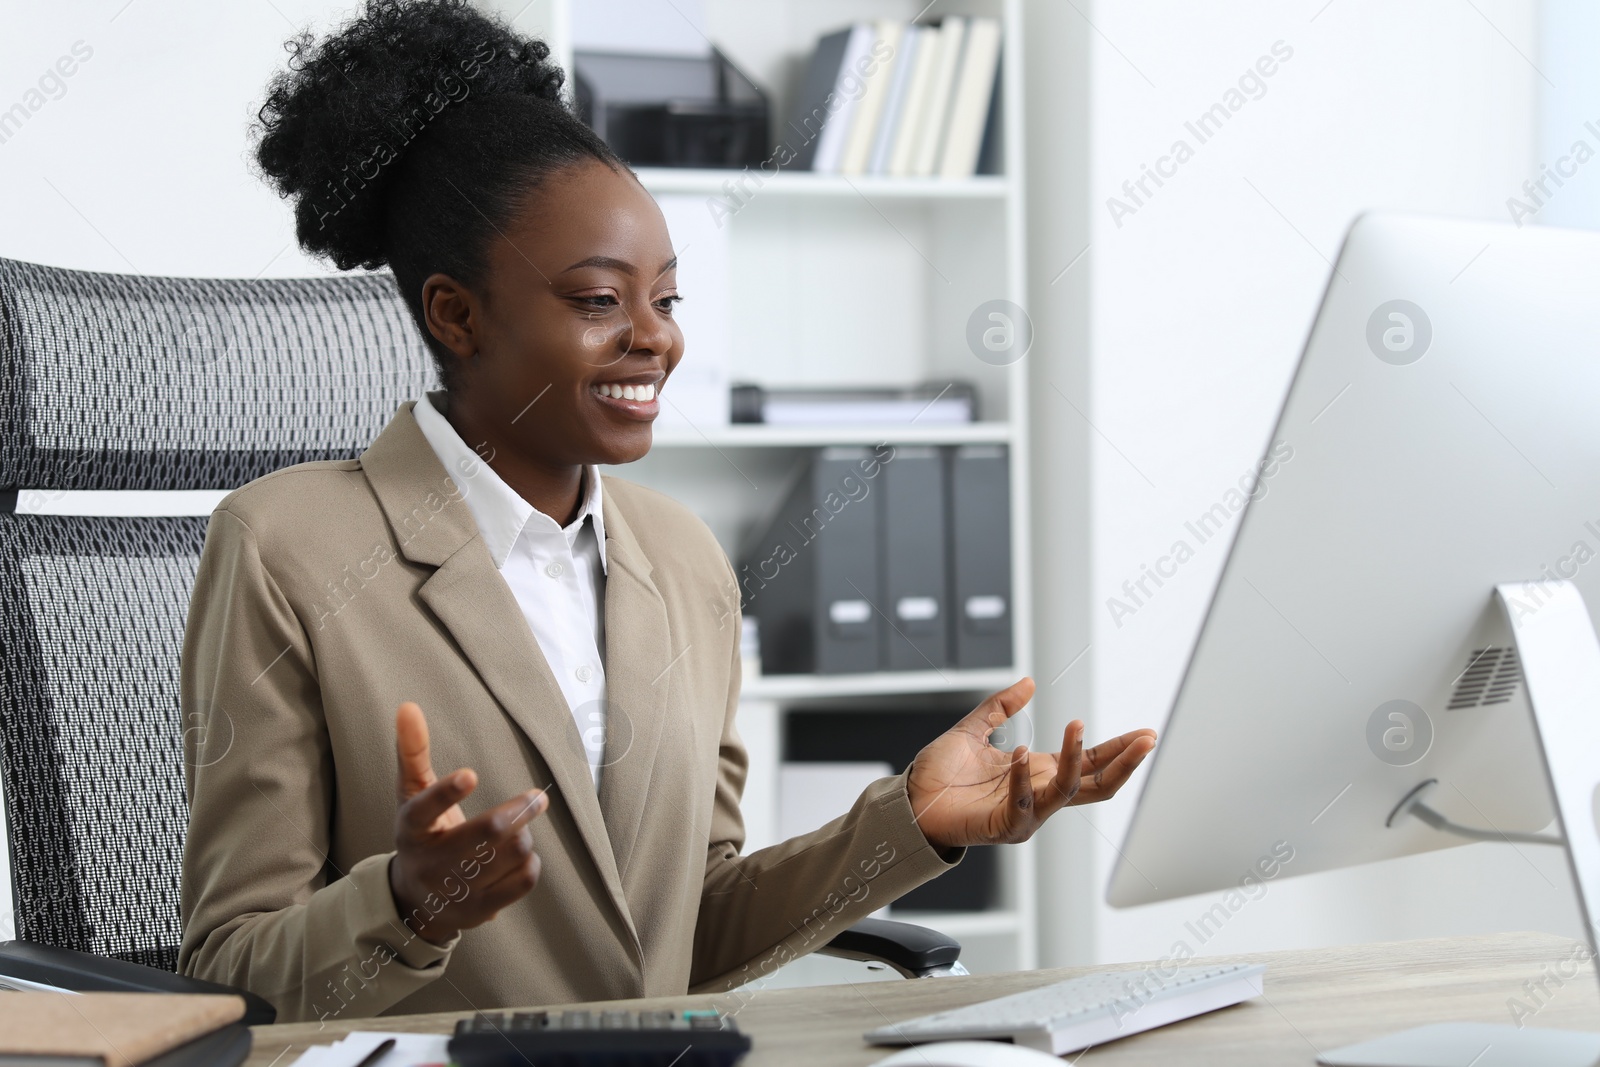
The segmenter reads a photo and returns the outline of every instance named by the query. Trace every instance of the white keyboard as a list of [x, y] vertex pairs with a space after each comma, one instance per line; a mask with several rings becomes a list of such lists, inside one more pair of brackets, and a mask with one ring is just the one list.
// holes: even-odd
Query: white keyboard
[[990, 1038], [999, 1039], [1061, 1055], [1242, 1002], [1261, 994], [1265, 965], [1233, 964], [1185, 967], [1152, 965], [1147, 968], [1087, 975], [1024, 992], [881, 1027], [863, 1035], [870, 1043], [901, 1045], [935, 1041]]

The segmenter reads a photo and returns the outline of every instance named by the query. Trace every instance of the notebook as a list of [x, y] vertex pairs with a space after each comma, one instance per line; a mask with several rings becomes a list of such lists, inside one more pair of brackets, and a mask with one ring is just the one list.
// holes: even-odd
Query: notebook
[[127, 993], [0, 992], [0, 1067], [133, 1067], [242, 1018], [246, 1006], [240, 997], [225, 995]]

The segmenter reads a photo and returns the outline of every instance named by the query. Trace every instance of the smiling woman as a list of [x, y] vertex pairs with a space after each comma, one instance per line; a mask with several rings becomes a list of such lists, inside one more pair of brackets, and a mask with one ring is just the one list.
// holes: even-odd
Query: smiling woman
[[566, 108], [547, 48], [454, 0], [371, 0], [361, 16], [324, 41], [297, 37], [260, 113], [259, 165], [294, 208], [300, 244], [345, 268], [386, 266], [440, 367], [444, 389], [404, 405], [359, 459], [291, 466], [230, 494], [211, 517], [181, 661], [184, 709], [227, 706], [236, 730], [233, 760], [187, 760], [190, 819], [183, 873], [183, 971], [257, 991], [287, 1020], [613, 999], [729, 988], [824, 944], [868, 907], [838, 888], [873, 863], [873, 910], [951, 867], [967, 844], [1024, 840], [1059, 807], [1112, 796], [1154, 743], [1140, 730], [1084, 752], [1081, 722], [1068, 725], [1061, 754], [998, 751], [988, 736], [1032, 696], [1027, 678], [991, 697], [925, 748], [907, 772], [873, 783], [846, 815], [812, 832], [745, 856], [739, 802], [748, 762], [734, 723], [739, 696], [739, 591], [728, 560], [700, 518], [663, 496], [597, 472], [647, 453], [662, 392], [683, 355], [673, 246], [660, 210], [632, 172]]

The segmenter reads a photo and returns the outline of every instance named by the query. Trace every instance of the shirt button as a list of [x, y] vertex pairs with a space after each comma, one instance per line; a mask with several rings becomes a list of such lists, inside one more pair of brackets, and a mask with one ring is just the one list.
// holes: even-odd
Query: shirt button
[[586, 665], [581, 665], [575, 669], [575, 674], [579, 682], [587, 683], [591, 680], [593, 673], [590, 667]]
[[565, 569], [564, 565], [558, 561], [553, 561], [546, 565], [545, 572], [552, 578], [558, 578], [564, 573]]

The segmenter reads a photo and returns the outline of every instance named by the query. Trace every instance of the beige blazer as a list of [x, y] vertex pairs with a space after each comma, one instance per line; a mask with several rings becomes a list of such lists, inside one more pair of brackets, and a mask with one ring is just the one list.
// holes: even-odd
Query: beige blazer
[[[489, 1008], [732, 989], [816, 948], [866, 914], [950, 867], [915, 826], [903, 775], [875, 782], [846, 815], [811, 833], [745, 856], [739, 802], [748, 763], [734, 724], [739, 692], [739, 597], [733, 570], [706, 526], [684, 507], [650, 490], [609, 477], [605, 483], [608, 759], [597, 795], [573, 717], [457, 486], [421, 434], [407, 402], [359, 460], [308, 463], [271, 474], [229, 495], [212, 514], [181, 653], [184, 722], [190, 818], [182, 879], [182, 972], [254, 990], [276, 1005], [281, 1021]], [[551, 789], [551, 808], [531, 826], [544, 869], [537, 889], [492, 921], [439, 948], [412, 935], [397, 913], [387, 879], [396, 810], [395, 707], [415, 699], [429, 717], [435, 771], [475, 767], [481, 783], [463, 807], [469, 817], [535, 785]], [[439, 889], [440, 900], [473, 891], [467, 875]]]

